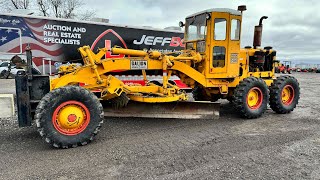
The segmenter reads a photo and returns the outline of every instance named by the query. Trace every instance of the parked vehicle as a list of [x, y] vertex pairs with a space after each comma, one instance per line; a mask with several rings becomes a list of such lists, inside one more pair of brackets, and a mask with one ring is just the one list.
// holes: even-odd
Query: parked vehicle
[[294, 71], [293, 70], [291, 67], [291, 61], [283, 61], [283, 63], [279, 63], [279, 66], [275, 68], [277, 69], [275, 70], [277, 74], [278, 73], [290, 74]]
[[24, 69], [22, 68], [17, 68], [14, 64], [13, 66], [10, 62], [6, 61], [5, 62], [1, 62], [0, 65], [0, 77], [1, 79], [14, 78], [18, 71], [24, 71]]

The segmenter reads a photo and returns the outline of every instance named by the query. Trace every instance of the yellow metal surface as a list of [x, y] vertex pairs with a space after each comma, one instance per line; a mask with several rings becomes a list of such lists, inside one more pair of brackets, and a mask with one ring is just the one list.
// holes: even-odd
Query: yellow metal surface
[[145, 82], [146, 84], [148, 80], [147, 79], [147, 75], [145, 70], [142, 70], [143, 79]]
[[57, 116], [56, 121], [60, 127], [61, 128], [67, 130], [77, 129], [81, 127], [84, 123], [86, 114], [85, 115], [85, 111], [79, 106], [75, 105], [67, 105], [61, 109], [58, 113]]
[[[246, 78], [251, 76], [241, 76], [243, 77], [235, 78], [235, 80], [229, 83], [228, 86], [229, 88], [233, 88], [237, 86], [240, 82], [241, 81]], [[269, 85], [270, 87], [273, 82], [275, 78], [263, 78], [263, 79], [269, 88]], [[215, 85], [214, 87], [216, 87]]]
[[219, 87], [220, 89], [220, 93], [223, 94], [228, 94], [228, 85], [220, 85]]
[[148, 53], [149, 57], [153, 59], [158, 59], [163, 55], [159, 52], [157, 51], [152, 51]]
[[252, 72], [248, 74], [248, 76], [252, 76], [260, 78], [272, 78], [274, 75], [275, 74], [271, 72], [273, 71], [267, 71], [265, 72]]
[[150, 85], [152, 86], [126, 86], [128, 90], [132, 93], [163, 93], [163, 88], [159, 86], [155, 85]]
[[285, 105], [286, 104], [291, 100], [294, 95], [294, 92], [293, 92], [291, 87], [290, 86], [286, 86], [282, 91], [282, 97], [281, 95], [282, 101]]
[[112, 48], [111, 51], [114, 54], [120, 54], [134, 56], [141, 56], [143, 57], [147, 55], [147, 52], [139, 50], [134, 50], [119, 48]]
[[258, 93], [260, 93], [259, 91], [255, 89], [251, 89], [248, 94], [247, 96], [247, 100], [248, 106], [252, 108], [253, 107], [254, 107], [258, 104], [259, 100], [260, 97], [261, 99], [261, 95]]
[[59, 68], [60, 75], [61, 74], [63, 74], [72, 72], [76, 70], [77, 66], [75, 64], [72, 64], [68, 65], [61, 65]]
[[273, 82], [275, 78], [273, 79], [264, 79], [264, 80], [269, 88]]
[[[177, 53], [172, 53], [164, 54], [158, 51], [147, 51], [127, 49], [116, 47], [109, 49], [101, 48], [98, 53], [93, 53], [89, 46], [80, 47], [79, 50], [84, 61], [84, 65], [80, 67], [62, 66], [61, 71], [61, 77], [51, 81], [51, 87], [53, 89], [68, 85], [76, 85], [80, 83], [85, 84], [84, 87], [91, 90], [101, 90], [101, 98], [107, 100], [119, 96], [123, 91], [134, 101], [153, 103], [160, 102], [167, 102], [185, 100], [186, 95], [180, 91], [178, 87], [171, 85], [168, 81], [171, 75], [177, 75], [183, 82], [191, 87], [200, 86], [206, 89], [207, 95], [214, 94], [220, 94], [224, 96], [229, 96], [237, 85], [246, 78], [252, 76], [263, 79], [269, 87], [275, 78], [274, 69], [264, 70], [264, 67], [251, 66], [250, 57], [254, 56], [257, 51], [264, 52], [266, 56], [271, 54], [274, 50], [256, 49], [250, 48], [244, 49], [240, 49], [240, 37], [233, 38], [232, 34], [236, 34], [241, 32], [242, 15], [237, 15], [227, 12], [210, 12], [210, 18], [207, 18], [204, 27], [196, 27], [199, 29], [203, 28], [206, 33], [202, 39], [187, 41], [184, 43], [192, 43], [190, 48]], [[148, 86], [129, 86], [125, 85], [118, 79], [109, 73], [116, 70], [142, 70], [145, 83], [147, 80], [147, 70], [163, 70], [163, 78], [162, 86], [156, 86], [151, 84]], [[220, 22], [225, 22], [225, 39], [217, 39], [217, 33], [215, 29]], [[115, 54], [127, 55], [125, 58], [113, 59], [111, 58], [101, 59], [108, 50]], [[198, 52], [198, 41], [204, 41], [203, 51]], [[251, 92], [253, 98], [249, 104], [255, 104], [254, 92]], [[231, 23], [236, 21], [238, 24], [235, 30]], [[275, 62], [275, 57], [271, 60]]]
[[161, 96], [156, 97], [148, 96], [144, 96], [140, 94], [129, 94], [128, 96], [130, 99], [131, 100], [139, 102], [152, 103], [163, 103], [168, 102], [183, 101], [187, 100], [187, 96], [186, 94], [182, 94], [178, 95], [178, 94], [172, 96], [168, 96], [160, 97]]
[[174, 64], [170, 69], [179, 71], [188, 76], [189, 77], [190, 77], [202, 85], [206, 87], [207, 86], [206, 81], [206, 77], [198, 71], [195, 70], [185, 63], [181, 62], [175, 62]]

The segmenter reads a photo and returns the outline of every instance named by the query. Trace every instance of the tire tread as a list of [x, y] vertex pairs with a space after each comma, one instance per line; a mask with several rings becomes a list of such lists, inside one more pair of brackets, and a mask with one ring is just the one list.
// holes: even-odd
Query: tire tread
[[[292, 76], [286, 75], [278, 77], [277, 78], [271, 85], [270, 88], [270, 101], [269, 99], [270, 108], [274, 111], [279, 114], [285, 114], [289, 113], [294, 110], [297, 104], [298, 104], [298, 100], [300, 99], [300, 88], [297, 79]], [[282, 88], [281, 87], [285, 85], [288, 81], [292, 81], [294, 84], [298, 86], [298, 93], [295, 93], [296, 99], [297, 97], [297, 102], [294, 102], [293, 107], [294, 108], [287, 109], [283, 108], [282, 104], [281, 103], [281, 99], [278, 98], [282, 95], [279, 94], [282, 92]]]
[[[268, 89], [268, 88], [264, 80], [260, 78], [252, 77], [250, 77], [246, 78], [237, 85], [234, 91], [233, 98], [232, 96], [233, 101], [232, 102], [235, 108], [241, 116], [248, 119], [252, 119], [260, 117], [266, 110], [268, 106], [262, 107], [261, 113], [257, 114], [251, 112], [246, 109], [246, 102], [243, 101], [243, 96], [244, 96], [248, 95], [245, 93], [251, 88], [250, 86], [254, 83], [260, 83], [263, 87], [268, 92]], [[269, 93], [268, 93], [267, 94], [267, 101], [265, 102], [268, 102], [269, 97]]]
[[[45, 141], [46, 142], [57, 148], [69, 148], [76, 147], [79, 145], [85, 145], [91, 142], [94, 138], [94, 137], [99, 131], [103, 122], [104, 117], [103, 108], [99, 100], [93, 93], [88, 90], [78, 86], [66, 86], [51, 91], [44, 96], [39, 103], [36, 109], [35, 115], [34, 117], [38, 130], [39, 133]], [[99, 117], [100, 119], [98, 124], [95, 128], [95, 130], [91, 133], [89, 137], [83, 138], [82, 138], [81, 142], [74, 144], [70, 143], [66, 144], [62, 144], [61, 142], [54, 141], [51, 137], [51, 132], [45, 132], [44, 128], [43, 127], [45, 122], [44, 117], [47, 108], [51, 108], [52, 107], [48, 107], [49, 102], [53, 102], [63, 94], [68, 94], [76, 91], [78, 91], [82, 93], [87, 97], [93, 100], [96, 103], [92, 106], [96, 106], [98, 107], [100, 112]]]

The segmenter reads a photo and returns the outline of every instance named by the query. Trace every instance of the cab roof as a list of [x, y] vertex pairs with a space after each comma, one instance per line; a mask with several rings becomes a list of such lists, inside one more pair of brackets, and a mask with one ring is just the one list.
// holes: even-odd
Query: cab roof
[[240, 16], [242, 15], [241, 12], [233, 9], [225, 8], [211, 8], [213, 9], [209, 9], [196, 13], [195, 13], [186, 17], [187, 18], [193, 17], [204, 13], [219, 12], [224, 12], [229, 13], [233, 15], [237, 15]]

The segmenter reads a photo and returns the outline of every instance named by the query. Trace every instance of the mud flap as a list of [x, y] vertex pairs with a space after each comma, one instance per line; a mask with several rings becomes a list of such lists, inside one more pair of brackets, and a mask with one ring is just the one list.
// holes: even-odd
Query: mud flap
[[18, 71], [16, 78], [15, 76], [16, 92], [17, 97], [16, 99], [18, 114], [18, 119], [19, 127], [22, 127], [31, 126], [32, 118], [34, 114], [37, 105], [41, 98], [50, 91], [50, 83], [49, 76], [41, 75], [27, 75], [25, 71]]
[[131, 117], [150, 118], [154, 118], [177, 119], [218, 119], [220, 110], [220, 103], [204, 102], [182, 102], [160, 103], [143, 103], [130, 101], [127, 107], [121, 109], [115, 110], [111, 108], [107, 107], [104, 110], [104, 115], [107, 117]]
[[24, 71], [19, 71], [16, 77], [15, 78], [16, 91], [17, 107], [18, 119], [19, 127], [22, 127], [31, 126], [31, 120], [32, 122], [31, 114], [30, 99], [30, 95], [28, 83], [28, 77]]

